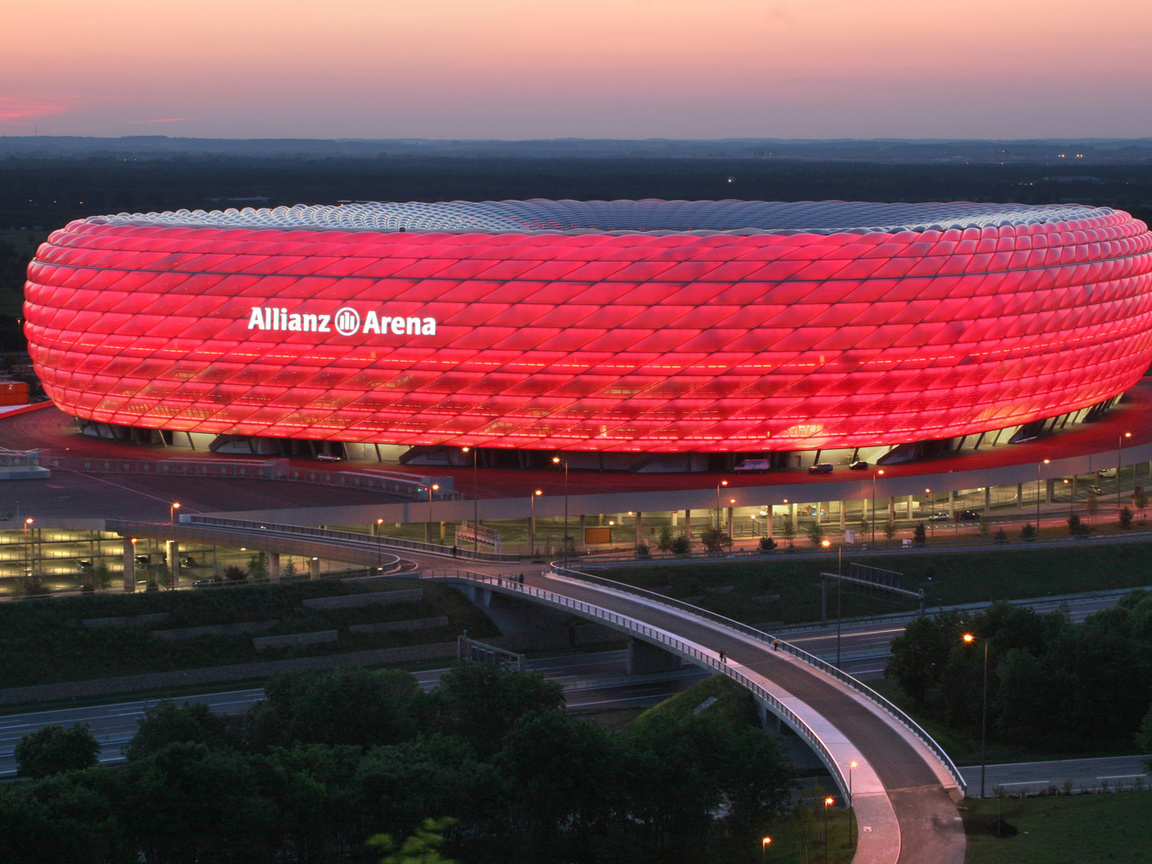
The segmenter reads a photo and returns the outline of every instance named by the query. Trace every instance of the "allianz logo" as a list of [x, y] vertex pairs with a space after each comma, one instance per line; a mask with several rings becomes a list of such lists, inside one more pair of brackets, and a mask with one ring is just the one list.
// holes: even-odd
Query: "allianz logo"
[[429, 317], [393, 316], [370, 310], [362, 316], [358, 311], [350, 307], [342, 307], [334, 315], [290, 312], [286, 308], [270, 307], [253, 307], [250, 314], [247, 329], [262, 331], [336, 333], [346, 336], [361, 334], [370, 334], [408, 336], [436, 336], [437, 319]]

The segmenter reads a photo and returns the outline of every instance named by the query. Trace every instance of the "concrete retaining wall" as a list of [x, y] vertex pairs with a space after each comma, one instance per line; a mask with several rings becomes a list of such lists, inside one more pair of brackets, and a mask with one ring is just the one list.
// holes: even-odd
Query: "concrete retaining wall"
[[419, 602], [423, 599], [423, 592], [421, 588], [383, 592], [379, 592], [307, 599], [301, 602], [306, 608], [321, 609], [353, 608], [374, 605], [389, 605]]
[[349, 630], [354, 633], [370, 634], [375, 633], [425, 630], [449, 626], [450, 620], [446, 615], [437, 617], [358, 625], [350, 625]]
[[197, 638], [203, 636], [225, 636], [246, 635], [263, 632], [272, 629], [280, 623], [278, 619], [247, 622], [241, 622], [230, 624], [157, 630], [152, 631], [152, 635], [170, 641], [179, 641]]
[[302, 633], [288, 634], [264, 637], [253, 637], [252, 642], [253, 646], [257, 651], [275, 648], [290, 648], [305, 645], [335, 642], [338, 638], [338, 630], [326, 630]]

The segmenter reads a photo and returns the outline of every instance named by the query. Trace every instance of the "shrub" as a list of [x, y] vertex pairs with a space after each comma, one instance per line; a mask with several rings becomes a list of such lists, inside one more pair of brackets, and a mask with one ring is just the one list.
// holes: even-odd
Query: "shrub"
[[1034, 540], [1037, 534], [1036, 527], [1029, 522], [1025, 524], [1021, 530], [1021, 538], [1025, 540]]
[[927, 534], [925, 526], [923, 522], [917, 522], [914, 528], [913, 535], [914, 542], [918, 545], [924, 545], [927, 538]]
[[760, 552], [769, 552], [774, 550], [777, 546], [777, 545], [774, 539], [766, 536], [760, 538], [758, 547]]
[[1122, 529], [1130, 529], [1133, 521], [1133, 511], [1127, 506], [1123, 506], [1119, 512], [1118, 519], [1120, 525]]
[[643, 542], [636, 545], [635, 550], [637, 556], [641, 558], [650, 558], [650, 548], [648, 544]]
[[692, 548], [692, 542], [686, 533], [679, 533], [671, 542], [669, 550], [675, 554], [687, 554], [691, 552]]

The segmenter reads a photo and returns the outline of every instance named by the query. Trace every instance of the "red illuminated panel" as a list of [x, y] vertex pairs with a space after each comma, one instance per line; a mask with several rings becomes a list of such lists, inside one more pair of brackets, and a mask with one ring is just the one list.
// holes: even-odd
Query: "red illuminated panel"
[[172, 430], [403, 444], [621, 451], [764, 451], [894, 444], [999, 429], [1095, 405], [1128, 389], [1152, 363], [1152, 239], [1143, 223], [1119, 212], [1078, 208], [1061, 218], [1006, 224], [879, 230], [641, 232], [547, 229], [475, 232], [167, 224], [99, 219], [75, 222], [51, 236], [28, 269], [25, 311], [30, 352], [47, 394], [69, 414], [102, 422]]

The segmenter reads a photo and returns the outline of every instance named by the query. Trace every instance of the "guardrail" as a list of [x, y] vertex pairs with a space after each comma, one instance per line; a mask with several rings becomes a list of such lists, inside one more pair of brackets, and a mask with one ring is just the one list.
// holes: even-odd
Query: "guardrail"
[[587, 582], [674, 608], [720, 625], [760, 642], [785, 651], [800, 660], [832, 677], [867, 698], [904, 726], [934, 754], [946, 768], [961, 790], [966, 789], [963, 777], [948, 754], [910, 717], [887, 699], [848, 673], [792, 644], [750, 626], [694, 605], [647, 590], [601, 577], [552, 565], [552, 572], [577, 580]]
[[374, 545], [393, 550], [398, 549], [416, 551], [469, 560], [496, 561], [520, 561], [519, 556], [499, 553], [477, 552], [464, 548], [384, 536], [375, 536], [371, 534], [295, 525], [288, 525], [262, 521], [241, 520], [182, 513], [179, 524], [200, 525], [239, 531], [267, 531], [298, 536]]
[[[538, 601], [576, 612], [583, 616], [595, 619], [622, 631], [639, 635], [716, 672], [728, 676], [747, 689], [809, 744], [829, 770], [846, 801], [848, 797], [848, 784], [830, 750], [819, 736], [805, 721], [762, 686], [730, 665], [686, 642], [628, 616], [621, 615], [601, 607], [528, 585], [510, 577], [494, 576], [458, 569], [422, 571], [421, 578], [436, 579], [455, 579], [471, 583], [480, 583], [532, 597]], [[963, 779], [959, 783], [963, 789]]]

